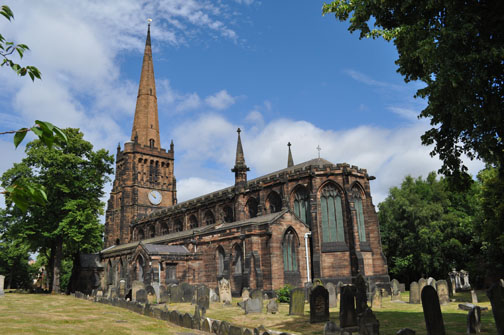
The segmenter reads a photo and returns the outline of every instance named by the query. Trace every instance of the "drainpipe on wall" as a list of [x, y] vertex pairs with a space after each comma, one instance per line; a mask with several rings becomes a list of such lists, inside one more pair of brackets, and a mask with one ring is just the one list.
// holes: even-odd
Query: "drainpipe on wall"
[[308, 247], [308, 237], [311, 236], [311, 232], [308, 232], [304, 234], [305, 246], [306, 262], [307, 278], [307, 282], [311, 282], [310, 273], [310, 265]]

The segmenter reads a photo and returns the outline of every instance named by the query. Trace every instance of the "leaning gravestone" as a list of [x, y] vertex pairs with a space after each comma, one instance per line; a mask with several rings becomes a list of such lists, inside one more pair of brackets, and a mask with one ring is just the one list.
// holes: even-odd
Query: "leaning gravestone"
[[262, 311], [262, 299], [256, 298], [250, 298], [243, 303], [245, 303], [244, 307], [245, 311], [245, 314], [256, 313], [261, 313]]
[[179, 285], [172, 285], [169, 287], [170, 293], [170, 302], [173, 303], [178, 303], [183, 302], [183, 291]]
[[305, 290], [306, 289], [300, 288], [296, 288], [291, 291], [291, 294], [289, 306], [289, 315], [304, 315]]
[[427, 284], [427, 280], [424, 278], [420, 278], [418, 281], [420, 296], [421, 294], [423, 289]]
[[358, 322], [359, 324], [359, 335], [379, 335], [379, 322], [374, 314], [371, 309], [367, 308], [362, 314], [359, 318]]
[[391, 288], [392, 292], [391, 299], [393, 301], [399, 301], [401, 300], [400, 293], [399, 283], [398, 280], [394, 279], [391, 282]]
[[373, 309], [382, 308], [382, 302], [381, 289], [377, 287], [376, 287], [374, 291], [374, 292], [371, 304]]
[[144, 289], [140, 289], [136, 292], [135, 301], [142, 303], [146, 303], [148, 302], [147, 297], [147, 293]]
[[0, 276], [0, 296], [3, 296], [4, 294], [4, 284], [5, 276], [1, 275]]
[[479, 334], [481, 329], [481, 310], [479, 306], [474, 306], [468, 314], [467, 319], [467, 334]]
[[410, 296], [409, 303], [412, 304], [419, 304], [420, 302], [420, 296], [419, 285], [418, 283], [414, 281], [415, 282], [411, 282], [410, 287]]
[[310, 298], [310, 323], [314, 323], [323, 322], [329, 321], [329, 294], [327, 289], [320, 285], [318, 285], [311, 291]]
[[355, 288], [352, 286], [343, 286], [342, 288], [340, 304], [340, 311], [339, 315], [341, 328], [357, 326], [357, 315], [355, 307]]
[[432, 335], [444, 335], [445, 331], [444, 324], [439, 301], [437, 293], [433, 286], [428, 285], [424, 287], [421, 293], [422, 307], [423, 307], [425, 322], [426, 324], [427, 334]]
[[336, 288], [334, 284], [330, 282], [326, 284], [326, 289], [328, 290], [329, 294], [329, 307], [332, 308], [337, 307], [337, 297]]
[[197, 305], [200, 307], [204, 307], [205, 309], [209, 309], [210, 303], [210, 292], [209, 288], [205, 285], [199, 285], [197, 289]]
[[330, 321], [328, 321], [325, 325], [323, 333], [323, 335], [338, 335], [340, 334], [340, 330], [334, 322]]
[[267, 313], [276, 314], [278, 311], [278, 301], [277, 303], [276, 299], [270, 299], [267, 305]]
[[230, 284], [228, 280], [224, 278], [222, 278], [219, 282], [219, 290], [220, 302], [223, 303], [230, 304], [232, 300]]
[[492, 310], [494, 317], [497, 329], [499, 335], [504, 335], [504, 289], [501, 285], [497, 284], [493, 284], [489, 290], [487, 290], [487, 295], [491, 302]]
[[444, 280], [440, 280], [436, 282], [437, 290], [437, 291], [440, 303], [443, 305], [445, 305], [449, 303], [450, 302], [449, 295], [449, 290], [447, 282]]
[[229, 333], [230, 324], [229, 323], [225, 321], [221, 321], [219, 326], [219, 330], [218, 334], [221, 335], [228, 335]]
[[220, 325], [221, 321], [219, 320], [212, 320], [211, 325], [211, 332], [214, 334], [218, 334], [219, 332]]

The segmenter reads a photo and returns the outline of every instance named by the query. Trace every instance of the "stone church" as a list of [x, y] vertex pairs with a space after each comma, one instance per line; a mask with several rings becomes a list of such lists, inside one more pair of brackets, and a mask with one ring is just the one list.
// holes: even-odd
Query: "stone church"
[[382, 251], [378, 219], [372, 200], [369, 181], [373, 179], [366, 170], [346, 164], [334, 164], [322, 158], [317, 158], [294, 165], [289, 143], [286, 168], [251, 180], [247, 178], [248, 169], [238, 128], [235, 166], [230, 170], [236, 176], [233, 186], [183, 202], [177, 202], [176, 179], [174, 173], [175, 155], [173, 141], [168, 150], [161, 148], [156, 91], [149, 26], [147, 35], [135, 113], [130, 141], [117, 149], [115, 178], [106, 213], [105, 234], [105, 249], [96, 255], [81, 258], [81, 291], [85, 292], [95, 288], [117, 287], [121, 279], [125, 281], [128, 289], [135, 280], [150, 284], [157, 281], [160, 285], [185, 282], [216, 287], [219, 280], [224, 277], [230, 281], [233, 294], [239, 294], [244, 287], [275, 290], [289, 284], [298, 288], [319, 278], [322, 282], [349, 282], [359, 273], [373, 283], [389, 284], [386, 259]]

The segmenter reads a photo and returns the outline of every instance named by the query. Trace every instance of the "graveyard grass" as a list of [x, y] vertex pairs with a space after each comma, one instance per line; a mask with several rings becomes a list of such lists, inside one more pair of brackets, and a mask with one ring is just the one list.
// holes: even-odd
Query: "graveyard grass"
[[[190, 330], [159, 320], [137, 314], [121, 308], [61, 295], [14, 294], [9, 292], [0, 301], [0, 322], [3, 334], [66, 334], [70, 333], [91, 334], [204, 334], [194, 330]], [[263, 324], [267, 328], [291, 332], [297, 334], [323, 334], [324, 323], [309, 324], [309, 304], [305, 304], [305, 316], [288, 316], [288, 304], [279, 304], [278, 314], [246, 314], [235, 304], [242, 299], [233, 299], [233, 306], [224, 306], [219, 303], [212, 303], [206, 315], [210, 318], [224, 320], [236, 325], [253, 328]], [[400, 329], [406, 327], [414, 329], [418, 335], [426, 334], [422, 308], [422, 304], [412, 305], [405, 303], [391, 302], [389, 298], [383, 298], [383, 307], [374, 311], [380, 323], [380, 334], [395, 334]], [[446, 334], [465, 334], [467, 312], [458, 309], [458, 303], [471, 301], [470, 292], [456, 294], [457, 301], [441, 307], [446, 330]], [[489, 311], [482, 312], [482, 334], [497, 334], [490, 304], [484, 291], [478, 291], [479, 306], [488, 307]], [[167, 304], [169, 310], [194, 313], [194, 306], [188, 303]], [[330, 317], [333, 321], [338, 318], [339, 307], [330, 309]], [[405, 292], [401, 296], [403, 301], [408, 301], [409, 293]]]

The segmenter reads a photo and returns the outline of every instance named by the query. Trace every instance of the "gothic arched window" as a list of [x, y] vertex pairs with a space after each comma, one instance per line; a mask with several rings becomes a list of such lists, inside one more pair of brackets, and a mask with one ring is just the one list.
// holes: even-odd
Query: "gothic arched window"
[[224, 251], [222, 247], [218, 247], [217, 250], [217, 273], [218, 276], [222, 276], [224, 273], [224, 265], [225, 255]]
[[179, 219], [177, 219], [174, 224], [174, 232], [179, 232], [183, 230], [183, 225], [181, 220]]
[[145, 237], [143, 229], [139, 228], [138, 230], [137, 237], [138, 235], [138, 240], [143, 240]]
[[311, 226], [311, 215], [309, 207], [309, 194], [305, 187], [298, 187], [295, 192], [294, 197], [294, 212], [297, 217], [303, 222], [309, 226]]
[[247, 207], [250, 219], [251, 218], [253, 218], [257, 216], [258, 210], [258, 203], [256, 199], [252, 197], [247, 201]]
[[198, 221], [195, 215], [191, 215], [189, 219], [189, 223], [190, 229], [193, 229], [198, 227], [199, 226]]
[[267, 202], [267, 204], [269, 212], [272, 213], [279, 212], [282, 208], [282, 201], [280, 197], [277, 192], [273, 191], [268, 195]]
[[283, 250], [284, 270], [286, 272], [298, 272], [297, 255], [297, 246], [298, 244], [297, 237], [292, 229], [289, 229], [285, 234], [283, 240], [282, 246]]
[[352, 191], [353, 191], [354, 207], [356, 212], [357, 220], [358, 231], [359, 241], [362, 242], [366, 242], [365, 223], [363, 209], [362, 194], [359, 188], [355, 187]]
[[241, 247], [238, 245], [236, 245], [234, 249], [234, 256], [233, 261], [234, 273], [237, 274], [241, 274], [243, 266], [242, 267], [243, 260], [243, 256]]
[[211, 210], [207, 210], [205, 213], [204, 219], [205, 225], [211, 225], [215, 223], [215, 219], [213, 214]]
[[153, 225], [151, 225], [150, 227], [149, 225], [148, 231], [148, 233], [149, 231], [148, 236], [151, 238], [155, 237], [156, 233], [155, 235], [155, 229]]
[[322, 238], [323, 242], [344, 242], [343, 218], [342, 203], [342, 197], [336, 188], [332, 185], [326, 185], [321, 192], [320, 200], [322, 223]]
[[160, 231], [161, 235], [165, 235], [169, 233], [168, 225], [166, 223], [162, 223], [160, 227]]
[[234, 220], [233, 215], [233, 211], [231, 207], [229, 206], [225, 206], [223, 209], [224, 221], [227, 222], [233, 222]]

